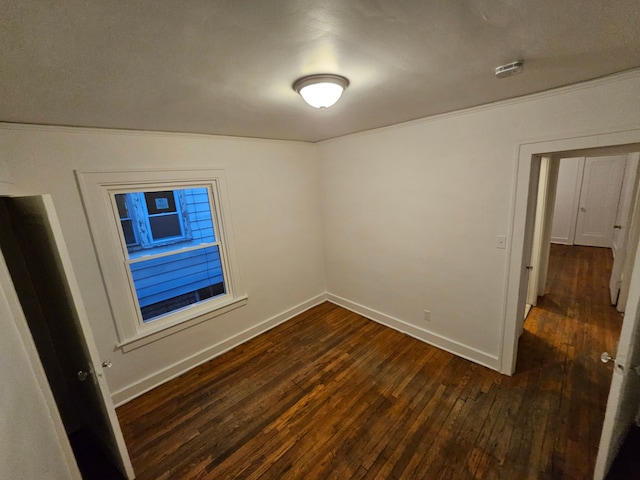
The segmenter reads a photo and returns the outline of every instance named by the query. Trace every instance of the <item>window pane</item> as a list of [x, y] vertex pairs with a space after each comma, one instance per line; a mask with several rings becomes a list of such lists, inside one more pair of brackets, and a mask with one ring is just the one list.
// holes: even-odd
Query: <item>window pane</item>
[[217, 246], [213, 246], [137, 262], [130, 265], [135, 288], [144, 323], [150, 321], [157, 317], [185, 307], [227, 293], [223, 277], [219, 250]]
[[167, 215], [149, 217], [149, 222], [151, 229], [153, 240], [161, 240], [166, 238], [182, 236], [182, 232], [179, 219], [177, 214]]
[[163, 191], [159, 192], [148, 192], [144, 194], [148, 212], [151, 215], [175, 212], [177, 211], [173, 191]]
[[194, 241], [201, 243], [211, 243], [216, 242], [216, 238], [214, 230], [208, 189], [204, 188], [184, 189], [184, 196], [188, 211], [189, 223]]
[[145, 256], [164, 253], [169, 251], [195, 247], [207, 243], [217, 243], [214, 227], [210, 190], [204, 187], [153, 192], [131, 192], [115, 194], [115, 201], [121, 221], [121, 232], [127, 246], [129, 258], [133, 259]]
[[129, 245], [136, 244], [136, 239], [132, 223], [132, 221], [127, 219], [128, 220], [121, 220], [121, 225], [122, 229], [125, 239], [126, 244]]
[[116, 202], [119, 215], [119, 218], [128, 218], [129, 216], [128, 210], [126, 204], [126, 198], [125, 194], [116, 194], [115, 197]]

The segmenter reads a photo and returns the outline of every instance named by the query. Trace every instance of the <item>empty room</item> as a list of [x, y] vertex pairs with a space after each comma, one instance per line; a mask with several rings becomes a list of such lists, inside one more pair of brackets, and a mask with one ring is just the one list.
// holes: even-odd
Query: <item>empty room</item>
[[637, 167], [640, 149], [640, 7], [637, 2], [411, 1], [292, 2], [0, 0], [2, 24], [0, 31], [0, 384], [0, 479], [244, 479], [626, 478], [634, 465], [624, 461], [640, 415], [640, 256], [640, 208]]

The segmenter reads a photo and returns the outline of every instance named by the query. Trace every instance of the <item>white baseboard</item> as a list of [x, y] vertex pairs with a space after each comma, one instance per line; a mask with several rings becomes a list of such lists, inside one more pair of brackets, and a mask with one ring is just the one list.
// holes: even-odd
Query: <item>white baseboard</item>
[[568, 237], [551, 237], [551, 243], [567, 245], [570, 245]]
[[117, 407], [188, 371], [281, 324], [301, 313], [325, 301], [333, 303], [402, 333], [441, 349], [496, 371], [500, 371], [500, 361], [498, 357], [408, 323], [391, 316], [330, 293], [323, 293], [266, 320], [227, 339], [200, 351], [161, 370], [145, 377], [119, 390], [112, 393], [113, 404]]
[[137, 381], [119, 390], [112, 393], [112, 400], [116, 408], [164, 383], [196, 367], [269, 330], [283, 323], [301, 313], [327, 300], [326, 294], [323, 293], [291, 308], [233, 336], [194, 354]]
[[348, 300], [333, 294], [327, 292], [326, 299], [330, 302], [354, 312], [374, 321], [448, 352], [484, 366], [493, 370], [500, 371], [501, 362], [498, 356], [494, 356], [440, 335], [418, 327], [396, 318]]

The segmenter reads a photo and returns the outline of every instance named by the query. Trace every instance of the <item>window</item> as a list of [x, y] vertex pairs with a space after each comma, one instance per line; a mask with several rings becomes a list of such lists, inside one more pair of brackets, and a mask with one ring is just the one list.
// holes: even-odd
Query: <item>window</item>
[[220, 250], [221, 246], [216, 237], [211, 206], [211, 195], [206, 187], [172, 190], [117, 193], [113, 194], [120, 222], [121, 240], [126, 247], [125, 261], [135, 289], [138, 305], [144, 323], [185, 307], [226, 293]]
[[119, 334], [122, 347], [126, 350], [225, 312], [246, 302], [246, 297], [240, 294], [239, 277], [234, 253], [228, 205], [221, 203], [226, 198], [223, 170], [207, 170], [197, 172], [155, 172], [77, 173], [89, 221]]

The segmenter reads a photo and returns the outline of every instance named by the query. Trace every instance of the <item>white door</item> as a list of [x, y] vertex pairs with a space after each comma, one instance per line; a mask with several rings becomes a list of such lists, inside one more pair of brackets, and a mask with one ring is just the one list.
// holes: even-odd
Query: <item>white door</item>
[[607, 157], [592, 157], [586, 158], [581, 189], [579, 206], [576, 224], [575, 244], [600, 247], [612, 247], [614, 225], [618, 208], [626, 158], [625, 156], [609, 156]]
[[[531, 308], [531, 304], [527, 303], [530, 281], [530, 275], [533, 268], [531, 264], [533, 257], [535, 222], [537, 207], [537, 198], [539, 187], [542, 160], [540, 156], [532, 160], [531, 169], [531, 176], [529, 184], [528, 193], [530, 200], [527, 205], [524, 243], [520, 279], [519, 293], [518, 297], [518, 322], [516, 328], [518, 339], [524, 331], [524, 322]], [[515, 369], [515, 360], [517, 353], [517, 341], [513, 354], [514, 358], [513, 365]]]
[[[629, 430], [636, 420], [639, 412], [640, 400], [640, 277], [640, 255], [636, 254], [636, 258], [620, 338], [617, 352], [611, 354], [616, 358], [613, 367], [613, 376], [606, 408], [605, 417], [595, 469], [594, 478], [600, 480], [605, 477]], [[597, 365], [595, 358], [593, 368], [603, 368], [603, 365]]]
[[543, 296], [546, 282], [546, 277], [548, 258], [548, 252], [551, 233], [551, 223], [559, 163], [557, 161], [553, 163], [551, 157], [542, 157], [540, 161], [540, 169], [536, 205], [531, 257], [529, 275], [527, 297], [527, 305], [536, 306], [538, 296]]
[[[55, 329], [56, 340], [64, 344], [64, 360], [61, 364], [70, 368], [65, 374], [69, 380], [69, 388], [75, 404], [79, 409], [85, 426], [102, 445], [113, 462], [129, 480], [134, 478], [133, 470], [104, 375], [77, 282], [51, 197], [47, 195], [41, 196], [11, 198], [6, 200], [9, 209], [16, 220], [13, 226], [20, 243], [31, 276], [35, 278], [34, 283], [43, 288], [38, 288], [39, 300], [45, 312], [50, 329]], [[81, 372], [88, 372], [83, 380]]]
[[540, 262], [541, 253], [544, 234], [544, 218], [546, 205], [550, 158], [544, 156], [540, 162], [540, 169], [537, 194], [533, 235], [531, 249], [531, 258], [527, 267], [529, 271], [527, 294], [527, 307], [525, 317], [528, 315], [530, 308], [537, 305], [537, 299], [539, 295], [539, 290], [538, 286], [539, 282]]
[[[618, 212], [614, 228], [612, 249], [614, 257], [610, 282], [610, 293], [612, 306], [617, 304], [619, 294], [622, 281], [622, 277], [630, 234], [630, 229], [632, 217], [632, 213], [635, 203], [635, 190], [637, 186], [637, 178], [638, 166], [640, 154], [633, 154], [628, 156], [623, 180]], [[625, 306], [621, 306], [621, 312]]]

